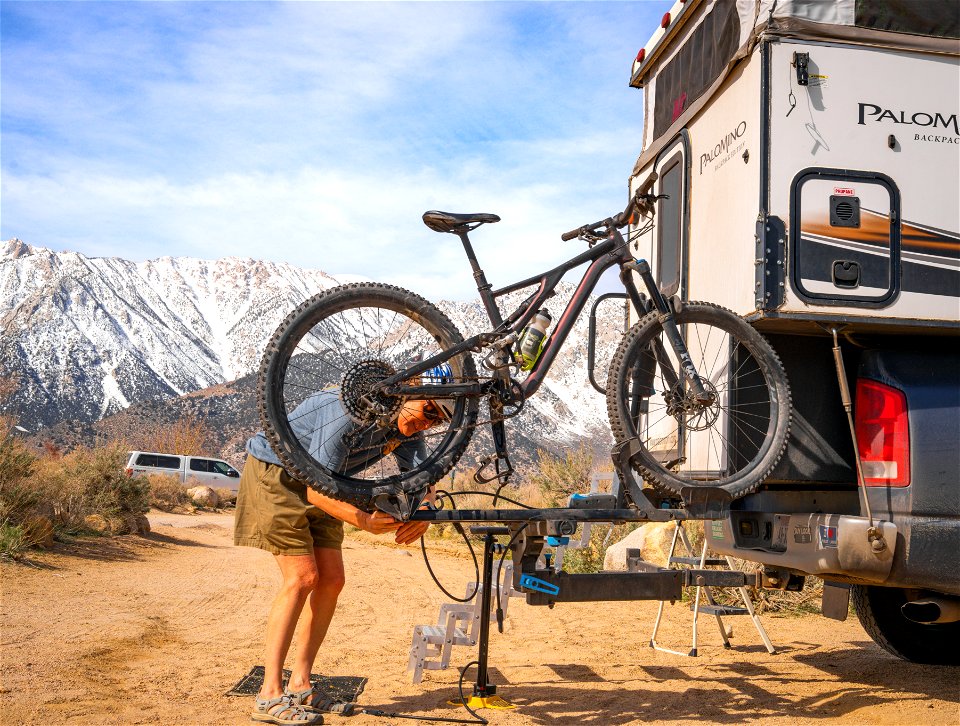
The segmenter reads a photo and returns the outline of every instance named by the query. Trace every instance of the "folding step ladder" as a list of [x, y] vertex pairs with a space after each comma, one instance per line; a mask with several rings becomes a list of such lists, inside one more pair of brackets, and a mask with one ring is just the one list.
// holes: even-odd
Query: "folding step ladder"
[[[472, 598], [467, 602], [444, 603], [440, 607], [437, 623], [433, 625], [418, 625], [414, 628], [407, 670], [413, 672], [412, 683], [421, 683], [424, 670], [440, 670], [449, 667], [453, 645], [477, 646], [481, 622], [482, 583], [471, 582], [466, 585], [465, 598]], [[524, 593], [512, 589], [513, 562], [504, 562], [501, 573], [498, 565], [492, 581], [500, 583], [500, 600], [503, 610], [503, 618], [507, 616], [510, 597], [525, 597]], [[495, 607], [490, 614], [491, 623], [496, 620]], [[495, 586], [491, 591], [495, 603], [497, 590]]]
[[[729, 639], [732, 635], [732, 629], [728, 629], [724, 624], [722, 616], [749, 615], [768, 652], [772, 655], [776, 652], [754, 608], [749, 592], [745, 586], [737, 587], [743, 606], [730, 606], [717, 603], [711, 586], [697, 584], [695, 591], [695, 596], [691, 608], [693, 612], [692, 635], [692, 648], [687, 652], [669, 649], [658, 644], [656, 638], [662, 618], [666, 601], [660, 601], [654, 626], [649, 645], [656, 650], [682, 656], [697, 657], [698, 615], [703, 613], [715, 616], [725, 648], [731, 647]], [[736, 569], [731, 557], [709, 557], [706, 536], [699, 557], [695, 554], [694, 549], [683, 526], [682, 521], [677, 520], [668, 558], [668, 565], [678, 565], [685, 568], [725, 567], [732, 571]], [[675, 556], [678, 542], [682, 544], [688, 556]], [[706, 598], [706, 604], [702, 604], [701, 598]]]

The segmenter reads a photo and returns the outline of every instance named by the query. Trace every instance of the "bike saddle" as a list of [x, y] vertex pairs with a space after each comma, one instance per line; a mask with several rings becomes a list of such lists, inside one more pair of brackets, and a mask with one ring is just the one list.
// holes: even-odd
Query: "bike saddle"
[[467, 229], [472, 229], [482, 224], [500, 222], [500, 217], [494, 214], [483, 213], [459, 214], [432, 210], [424, 213], [422, 218], [425, 224], [431, 229], [438, 232], [458, 233]]

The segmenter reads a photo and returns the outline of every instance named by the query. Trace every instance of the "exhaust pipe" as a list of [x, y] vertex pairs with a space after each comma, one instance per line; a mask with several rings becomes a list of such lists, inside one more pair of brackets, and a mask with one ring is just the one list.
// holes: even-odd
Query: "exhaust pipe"
[[905, 603], [901, 608], [902, 614], [909, 620], [920, 624], [949, 623], [960, 621], [960, 600], [942, 597], [931, 597], [924, 599]]

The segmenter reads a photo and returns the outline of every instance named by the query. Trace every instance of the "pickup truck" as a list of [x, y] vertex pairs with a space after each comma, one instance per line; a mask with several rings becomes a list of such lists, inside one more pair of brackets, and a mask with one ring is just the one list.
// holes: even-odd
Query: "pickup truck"
[[[783, 459], [759, 491], [734, 503], [729, 517], [708, 530], [712, 550], [764, 564], [764, 586], [798, 590], [807, 574], [825, 579], [823, 615], [843, 621], [850, 601], [864, 629], [883, 649], [910, 661], [938, 664], [960, 664], [960, 357], [955, 338], [905, 339], [894, 345], [888, 337], [884, 347], [849, 348], [846, 354], [854, 399], [855, 436], [866, 487], [858, 488], [851, 433], [839, 399], [839, 385], [822, 338], [768, 335], [784, 362], [795, 393], [791, 440]], [[865, 497], [876, 528], [871, 536]]]
[[125, 470], [128, 476], [158, 474], [176, 476], [183, 482], [193, 480], [199, 485], [229, 488], [237, 492], [240, 474], [237, 470], [225, 461], [208, 457], [171, 454], [152, 452], [132, 451]]

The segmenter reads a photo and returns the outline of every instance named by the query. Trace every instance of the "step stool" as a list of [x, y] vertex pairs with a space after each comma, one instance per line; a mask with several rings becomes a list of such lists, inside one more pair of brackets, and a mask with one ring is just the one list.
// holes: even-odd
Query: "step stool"
[[[712, 587], [704, 585], [697, 585], [694, 600], [690, 607], [693, 612], [692, 635], [692, 648], [687, 652], [669, 649], [658, 644], [656, 640], [666, 601], [660, 601], [652, 635], [649, 644], [651, 648], [676, 655], [697, 657], [698, 615], [702, 613], [715, 616], [725, 648], [731, 647], [729, 639], [732, 635], [732, 629], [725, 626], [722, 616], [749, 615], [768, 652], [772, 654], [777, 653], [754, 609], [748, 589], [744, 586], [737, 588], [743, 607], [717, 604]], [[668, 558], [668, 566], [673, 565], [689, 568], [725, 567], [732, 571], [735, 567], [731, 557], [709, 557], [706, 536], [700, 555], [696, 556], [681, 521], [677, 520]], [[678, 541], [683, 544], [688, 556], [675, 556]], [[707, 599], [706, 605], [701, 603], [702, 595]]]

